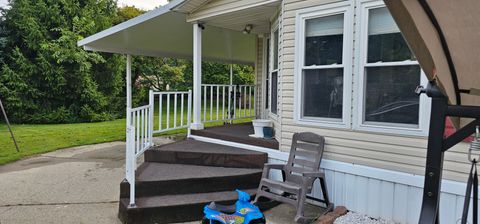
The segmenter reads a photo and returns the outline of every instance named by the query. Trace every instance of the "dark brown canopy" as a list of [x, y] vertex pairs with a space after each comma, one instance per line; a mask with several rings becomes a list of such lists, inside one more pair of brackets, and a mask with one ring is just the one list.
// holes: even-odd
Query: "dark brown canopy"
[[436, 76], [451, 104], [468, 105], [480, 105], [480, 26], [480, 1], [474, 0], [451, 1], [447, 0], [384, 0], [399, 27], [427, 76], [431, 81]]

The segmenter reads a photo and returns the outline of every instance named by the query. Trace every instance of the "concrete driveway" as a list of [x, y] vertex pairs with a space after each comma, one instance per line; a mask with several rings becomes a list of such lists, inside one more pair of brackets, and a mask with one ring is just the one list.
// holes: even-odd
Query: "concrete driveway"
[[[9, 164], [0, 167], [0, 224], [33, 223], [85, 223], [112, 224], [119, 223], [117, 217], [119, 193], [119, 183], [124, 179], [124, 158], [125, 142], [112, 142], [60, 150]], [[290, 206], [282, 205], [265, 213], [268, 223], [291, 223], [295, 212]], [[162, 144], [174, 141], [169, 138], [155, 138], [156, 144]], [[318, 215], [320, 211], [315, 209], [314, 213]]]
[[0, 167], [0, 223], [4, 224], [15, 223], [118, 223], [116, 216], [118, 207], [119, 185], [124, 176], [124, 157], [125, 145], [122, 141], [95, 145], [78, 147], [52, 152], [36, 157], [27, 159]]

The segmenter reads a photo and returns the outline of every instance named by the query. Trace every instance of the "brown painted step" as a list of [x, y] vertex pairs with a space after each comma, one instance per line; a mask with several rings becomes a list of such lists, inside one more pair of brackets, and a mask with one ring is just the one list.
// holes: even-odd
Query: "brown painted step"
[[[244, 189], [257, 188], [262, 174], [262, 169], [240, 168], [234, 168], [175, 164], [145, 162], [137, 169], [136, 184], [136, 196], [139, 197], [176, 194], [200, 193], [220, 191], [232, 191], [236, 189]], [[129, 182], [123, 181], [120, 186], [120, 198], [129, 197]]]
[[233, 147], [187, 139], [187, 140], [172, 143], [155, 147], [146, 151], [145, 154], [145, 162], [152, 162], [184, 164], [206, 166], [231, 167], [244, 168], [262, 168], [268, 159], [268, 154], [234, 147]]
[[[185, 222], [201, 220], [203, 216], [203, 207], [213, 201], [223, 204], [233, 204], [237, 199], [237, 193], [234, 191], [227, 191], [223, 192], [219, 192], [195, 194], [172, 195], [149, 197], [141, 197], [136, 199], [136, 207], [132, 208], [128, 208], [129, 198], [120, 198], [119, 217], [123, 223], [170, 223]], [[244, 190], [253, 196], [257, 190], [255, 189]]]
[[249, 136], [250, 134], [254, 134], [254, 128], [251, 122], [246, 123], [234, 124], [221, 125], [223, 126], [208, 127], [202, 130], [191, 130], [191, 134], [193, 135], [211, 138], [223, 140], [233, 142], [245, 144], [267, 148], [279, 150], [279, 142], [274, 139], [254, 138]]

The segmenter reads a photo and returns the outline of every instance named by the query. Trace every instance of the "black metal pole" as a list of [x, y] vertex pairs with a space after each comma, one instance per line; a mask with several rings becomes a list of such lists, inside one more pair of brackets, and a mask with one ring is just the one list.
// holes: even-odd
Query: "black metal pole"
[[[417, 93], [426, 93], [432, 100], [429, 135], [426, 160], [426, 165], [424, 185], [423, 198], [419, 222], [421, 224], [434, 224], [439, 223], [438, 212], [439, 208], [442, 176], [444, 152], [475, 132], [475, 128], [480, 122], [480, 107], [476, 106], [463, 106], [457, 105], [453, 106], [448, 104], [447, 98], [435, 83], [435, 81], [431, 81], [427, 88], [417, 88]], [[447, 138], [444, 137], [445, 124], [447, 116], [473, 118], [477, 118], [467, 125], [456, 131], [454, 134]]]
[[442, 174], [444, 154], [443, 150], [445, 122], [448, 103], [447, 99], [436, 85], [432, 82], [424, 91], [428, 96], [432, 98], [431, 113], [429, 135], [426, 162], [422, 208], [420, 216], [419, 223], [424, 224], [433, 224], [438, 223], [438, 213]]
[[19, 152], [19, 148], [10, 125], [9, 121], [4, 108], [2, 102], [0, 98], [0, 108], [3, 114], [8, 128], [14, 143], [16, 148], [16, 151]]

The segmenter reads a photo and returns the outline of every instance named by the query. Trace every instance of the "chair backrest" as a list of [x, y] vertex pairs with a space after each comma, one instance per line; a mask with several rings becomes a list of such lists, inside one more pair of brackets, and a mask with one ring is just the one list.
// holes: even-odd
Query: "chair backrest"
[[[304, 132], [300, 133], [294, 133], [289, 158], [285, 168], [285, 175], [286, 181], [302, 184], [302, 178], [300, 173], [305, 172], [309, 172], [318, 171], [320, 168], [320, 164], [323, 154], [325, 141], [324, 137], [310, 132]], [[314, 179], [312, 177], [311, 184], [309, 185], [313, 185]]]

